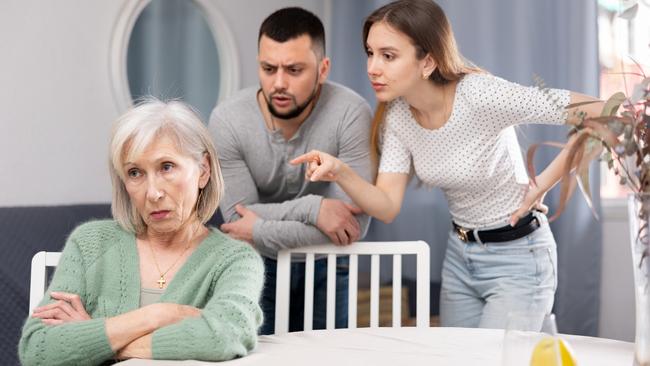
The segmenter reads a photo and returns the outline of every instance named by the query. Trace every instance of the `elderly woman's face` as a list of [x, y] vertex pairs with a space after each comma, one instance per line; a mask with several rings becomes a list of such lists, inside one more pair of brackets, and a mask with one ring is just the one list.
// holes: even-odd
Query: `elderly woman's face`
[[161, 233], [172, 233], [180, 229], [191, 219], [196, 217], [194, 213], [198, 196], [198, 190], [206, 185], [210, 176], [209, 165], [205, 156], [200, 167], [196, 160], [180, 151], [173, 139], [163, 135], [152, 142], [135, 161], [126, 161], [123, 167], [124, 183], [131, 200], [146, 224], [148, 232]]

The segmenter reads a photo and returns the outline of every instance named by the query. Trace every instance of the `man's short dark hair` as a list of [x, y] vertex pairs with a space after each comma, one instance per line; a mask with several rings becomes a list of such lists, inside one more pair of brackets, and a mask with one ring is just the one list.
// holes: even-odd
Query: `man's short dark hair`
[[310, 12], [302, 8], [296, 7], [288, 7], [277, 10], [264, 20], [260, 28], [258, 38], [258, 47], [262, 36], [264, 35], [277, 42], [285, 42], [299, 37], [306, 34], [310, 37], [313, 49], [318, 59], [322, 59], [325, 55], [325, 37], [323, 24], [317, 16]]

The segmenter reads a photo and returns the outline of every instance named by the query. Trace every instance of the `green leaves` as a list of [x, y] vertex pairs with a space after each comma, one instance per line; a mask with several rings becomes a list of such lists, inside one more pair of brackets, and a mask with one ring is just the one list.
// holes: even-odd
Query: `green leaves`
[[[650, 193], [650, 78], [642, 74], [624, 73], [643, 77], [642, 81], [635, 85], [630, 97], [622, 92], [615, 93], [604, 102], [598, 101], [590, 101], [575, 103], [566, 107], [579, 122], [570, 127], [568, 151], [560, 184], [560, 200], [557, 211], [550, 219], [556, 218], [564, 209], [577, 185], [580, 189], [586, 202], [596, 218], [597, 214], [592, 205], [592, 193], [589, 178], [589, 168], [592, 161], [599, 157], [616, 176], [620, 184], [629, 187], [634, 193]], [[565, 145], [552, 142], [544, 142], [530, 146], [527, 156], [527, 169], [533, 180], [536, 175], [535, 168], [532, 162], [536, 151], [542, 144], [561, 148]], [[593, 103], [604, 103], [599, 116], [589, 115], [579, 108]], [[635, 0], [632, 4], [626, 4], [624, 16], [632, 16], [638, 7]], [[546, 88], [542, 80], [538, 77], [535, 82], [542, 90]]]
[[617, 92], [608, 99], [605, 104], [601, 113], [601, 116], [611, 116], [615, 114], [620, 106], [627, 98], [623, 92]]

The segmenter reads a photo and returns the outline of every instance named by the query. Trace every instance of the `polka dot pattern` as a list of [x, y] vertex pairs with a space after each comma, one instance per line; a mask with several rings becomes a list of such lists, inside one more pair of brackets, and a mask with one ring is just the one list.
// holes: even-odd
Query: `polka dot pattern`
[[519, 208], [528, 188], [528, 178], [514, 126], [520, 124], [532, 123], [563, 124], [566, 120], [565, 106], [569, 104], [570, 94], [568, 90], [550, 89], [541, 90], [536, 87], [525, 87], [488, 74], [476, 73], [467, 75], [458, 83], [451, 116], [443, 126], [435, 130], [422, 128], [413, 117], [407, 103], [401, 97], [388, 104], [382, 136], [382, 152], [379, 173], [408, 173], [413, 169], [415, 173], [425, 184], [441, 188], [447, 198], [452, 217], [457, 224], [468, 228], [482, 228], [506, 225], [511, 214]]

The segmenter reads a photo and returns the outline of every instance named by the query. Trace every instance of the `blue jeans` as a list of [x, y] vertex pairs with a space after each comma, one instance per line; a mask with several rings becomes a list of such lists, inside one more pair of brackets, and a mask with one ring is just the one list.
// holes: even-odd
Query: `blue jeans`
[[541, 225], [538, 229], [527, 236], [512, 241], [500, 243], [462, 242], [453, 231], [449, 234], [447, 250], [443, 264], [440, 302], [441, 326], [461, 327], [505, 328], [508, 312], [535, 309], [544, 309], [547, 313], [551, 311], [557, 286], [557, 259], [556, 244], [545, 214], [535, 213]]
[[[305, 263], [291, 263], [291, 270], [289, 331], [303, 331], [304, 313]], [[275, 311], [276, 277], [277, 261], [263, 257], [266, 271], [266, 279], [260, 304], [264, 315], [264, 321], [260, 330], [260, 334], [273, 334], [275, 325]], [[327, 270], [327, 258], [314, 261], [314, 284], [313, 329], [325, 329], [326, 325]], [[348, 299], [349, 257], [337, 257], [336, 271], [335, 328], [346, 328], [348, 319]]]

